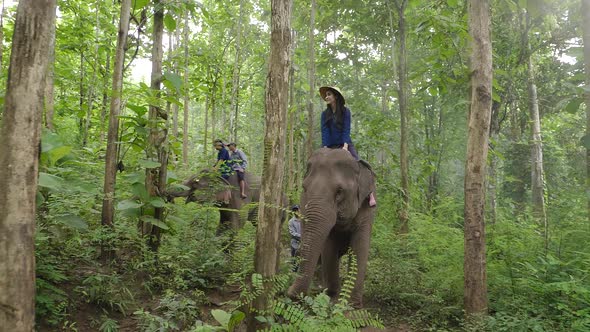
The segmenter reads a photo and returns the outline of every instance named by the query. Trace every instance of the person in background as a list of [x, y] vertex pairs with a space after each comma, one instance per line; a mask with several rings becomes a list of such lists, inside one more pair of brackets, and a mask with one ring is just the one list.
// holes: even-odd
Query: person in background
[[[326, 109], [322, 112], [321, 117], [322, 147], [326, 148], [335, 149], [343, 149], [349, 151], [356, 160], [360, 160], [350, 136], [351, 128], [351, 110], [345, 106], [345, 100], [339, 89], [335, 87], [324, 86], [319, 88], [320, 95], [327, 105]], [[374, 193], [372, 191], [369, 196], [369, 204], [372, 208], [377, 204]]]
[[237, 175], [240, 188], [240, 194], [242, 199], [248, 198], [245, 192], [246, 183], [245, 178], [245, 170], [247, 166], [247, 158], [245, 154], [242, 150], [237, 149], [236, 143], [232, 142], [227, 145], [230, 151], [231, 166], [234, 172], [235, 171]]
[[291, 255], [293, 262], [292, 272], [297, 272], [298, 268], [297, 256], [299, 256], [299, 250], [301, 238], [301, 222], [299, 214], [299, 205], [294, 205], [291, 209], [293, 216], [288, 223], [288, 227], [291, 238], [290, 247], [291, 245]]
[[224, 144], [222, 140], [218, 139], [214, 141], [214, 148], [218, 151], [217, 160], [213, 168], [220, 173], [220, 174], [224, 179], [228, 179], [231, 174], [232, 170], [229, 164], [231, 160], [229, 153]]

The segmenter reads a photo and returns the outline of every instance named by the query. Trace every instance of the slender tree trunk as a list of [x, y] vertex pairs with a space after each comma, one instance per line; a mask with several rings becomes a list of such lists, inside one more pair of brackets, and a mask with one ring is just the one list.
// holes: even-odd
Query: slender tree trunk
[[[113, 227], [114, 223], [114, 206], [117, 164], [117, 142], [119, 122], [119, 114], [121, 106], [121, 98], [123, 79], [123, 72], [125, 52], [124, 48], [129, 28], [129, 23], [131, 0], [123, 0], [121, 3], [121, 8], [114, 63], [112, 78], [112, 93], [110, 103], [109, 121], [105, 162], [105, 174], [104, 181], [101, 225], [108, 227]], [[101, 254], [103, 259], [108, 259], [112, 258], [112, 250], [102, 247]]]
[[[295, 113], [297, 106], [295, 103], [294, 93], [295, 87], [295, 74], [294, 61], [292, 61], [289, 72], [289, 98], [288, 121], [288, 154], [287, 161], [288, 165], [287, 170], [287, 188], [286, 192], [290, 195], [293, 189], [295, 176], [294, 175], [295, 170], [294, 167], [294, 132], [296, 124], [295, 123]], [[295, 43], [295, 30], [293, 30], [291, 35], [292, 41], [290, 51], [290, 59], [294, 59]]]
[[2, 0], [2, 10], [0, 14], [0, 73], [3, 67], [3, 52], [4, 46], [3, 48], [4, 35], [3, 31], [4, 25], [4, 20], [6, 9], [5, 2], [6, 1]]
[[[111, 67], [111, 50], [110, 46], [107, 46], [106, 51], [106, 60], [105, 69], [103, 77], [103, 85], [101, 115], [100, 130], [99, 135], [101, 144], [104, 140], [104, 124], [108, 107], [109, 95], [109, 78]], [[114, 26], [114, 18], [112, 22]]]
[[[487, 190], [489, 213], [488, 211], [489, 220], [489, 224], [496, 224], [497, 191], [497, 172], [498, 158], [495, 153], [491, 155], [488, 171]], [[500, 130], [499, 115], [501, 103], [493, 101], [492, 106], [491, 124], [490, 133], [490, 140], [489, 147], [493, 152], [496, 148], [496, 143], [498, 139]]]
[[[155, 198], [159, 197], [159, 193], [163, 193], [165, 189], [168, 152], [167, 149], [167, 141], [166, 128], [162, 128], [158, 123], [162, 119], [167, 120], [167, 115], [160, 105], [159, 100], [149, 106], [150, 133], [149, 131], [149, 146], [146, 151], [148, 160], [160, 162], [160, 166], [146, 169], [146, 189], [150, 197]], [[161, 94], [162, 69], [163, 49], [163, 33], [164, 29], [163, 16], [163, 0], [153, 0], [154, 10], [152, 63], [151, 82], [150, 86], [158, 100]], [[157, 252], [160, 244], [161, 236], [161, 229], [152, 224], [148, 227], [144, 227], [145, 233], [150, 235], [148, 241], [151, 250]], [[153, 207], [153, 216], [149, 216], [161, 222], [164, 220], [164, 208], [160, 207]]]
[[39, 147], [43, 108], [44, 80], [47, 70], [51, 38], [51, 31], [56, 16], [56, 0], [20, 0], [18, 4], [12, 44], [9, 72], [4, 104], [4, 116], [0, 131], [0, 168], [4, 174], [0, 178], [0, 267], [0, 328], [4, 331], [33, 331], [35, 323], [35, 261], [34, 244]]
[[[586, 86], [585, 96], [586, 114], [586, 133], [587, 137], [590, 137], [590, 0], [582, 0], [582, 13], [583, 37], [584, 51]], [[590, 146], [586, 146], [586, 192], [590, 194]], [[588, 199], [587, 208], [589, 222], [590, 220], [590, 196], [587, 194]]]
[[239, 16], [236, 29], [236, 46], [234, 63], [233, 72], [232, 84], [231, 105], [230, 112], [234, 112], [234, 116], [230, 119], [231, 136], [233, 141], [237, 141], [238, 113], [238, 105], [237, 101], [239, 80], [239, 73], [241, 50], [241, 35], [243, 16], [243, 12], [244, 0], [240, 0], [239, 11]]
[[[55, 19], [52, 22], [50, 41], [49, 57], [47, 69], [47, 73], [45, 78], [44, 97], [44, 111], [45, 127], [53, 132], [54, 129], [53, 119], [54, 113], [54, 73], [55, 51], [55, 46], [56, 40], [55, 36], [56, 32]], [[0, 45], [0, 53], [1, 55], [2, 50]], [[0, 32], [2, 28], [0, 23]], [[0, 37], [0, 44], [2, 39]]]
[[189, 27], [188, 29], [189, 20], [188, 11], [184, 18], [183, 38], [184, 48], [184, 84], [183, 89], [184, 89], [183, 112], [183, 164], [186, 169], [188, 168], [188, 132], [189, 114], [189, 110], [190, 90], [188, 85], [189, 71]]
[[[544, 189], [543, 158], [541, 130], [537, 89], [535, 81], [534, 67], [532, 57], [531, 47], [529, 39], [527, 37], [527, 80], [529, 108], [531, 135], [530, 149], [531, 147], [531, 187], [533, 211], [533, 215], [543, 229], [545, 248], [546, 251], [548, 247], [548, 224], [546, 214], [544, 196]], [[527, 12], [527, 25], [529, 25], [529, 15]]]
[[485, 240], [485, 223], [484, 219], [486, 163], [488, 150], [488, 140], [491, 117], [492, 95], [492, 67], [491, 28], [489, 0], [468, 0], [468, 23], [471, 43], [470, 70], [471, 75], [470, 88], [470, 104], [464, 190], [465, 194], [464, 219], [464, 297], [465, 314], [470, 319], [476, 315], [487, 314], [487, 294]]
[[92, 114], [94, 98], [95, 98], [95, 84], [97, 77], [97, 71], [99, 63], [99, 48], [100, 26], [100, 6], [101, 0], [97, 0], [96, 5], [95, 37], [94, 62], [94, 67], [91, 82], [88, 87], [88, 92], [87, 109], [84, 128], [83, 141], [83, 146], [87, 145]]
[[[281, 210], [277, 206], [283, 206], [282, 197], [276, 193], [283, 193], [286, 129], [286, 119], [288, 107], [290, 53], [283, 50], [289, 50], [291, 46], [291, 16], [292, 0], [271, 0], [271, 45], [269, 59], [269, 67], [266, 84], [265, 105], [266, 110], [265, 125], [263, 175], [261, 185], [261, 194], [256, 237], [255, 256], [255, 271], [267, 280], [278, 272], [278, 263]], [[268, 298], [263, 294], [255, 300], [254, 305], [257, 313], [268, 309]], [[256, 320], [253, 313], [249, 319], [248, 330], [254, 331], [256, 327]]]
[[[80, 50], [80, 63], [79, 86], [79, 108], [81, 112], [84, 108], [85, 91], [84, 86], [85, 70], [84, 61], [84, 50]], [[79, 138], [82, 144], [83, 143], [84, 131], [84, 118], [80, 116], [79, 121]]]
[[208, 94], [206, 97], [205, 108], [204, 110], [205, 114], [204, 125], [203, 146], [203, 155], [207, 157], [208, 146], [209, 148], [208, 137], [208, 119], [210, 104], [210, 97]]
[[309, 34], [308, 38], [309, 44], [309, 66], [308, 70], [309, 98], [307, 102], [308, 114], [308, 129], [306, 145], [306, 158], [309, 158], [313, 152], [313, 147], [315, 127], [316, 126], [314, 118], [314, 105], [313, 101], [316, 97], [315, 84], [315, 40], [314, 35], [316, 7], [316, 0], [311, 0], [311, 5]]
[[399, 83], [398, 92], [400, 112], [400, 156], [401, 186], [402, 204], [400, 214], [400, 234], [407, 234], [409, 231], [409, 217], [410, 199], [409, 176], [408, 138], [408, 118], [409, 114], [408, 107], [408, 97], [407, 93], [408, 85], [406, 45], [406, 27], [405, 12], [407, 5], [407, 0], [397, 0], [398, 19], [399, 60], [398, 65]]
[[[178, 140], [178, 126], [179, 106], [177, 102], [172, 105], [173, 121], [173, 131], [172, 131], [175, 141]], [[174, 36], [174, 42], [170, 44], [174, 44], [174, 50], [176, 50], [180, 44], [180, 29], [176, 28]], [[175, 56], [174, 60], [173, 69], [174, 73], [178, 75], [179, 73], [179, 66], [178, 61], [179, 63], [178, 57]], [[175, 92], [174, 95], [177, 96], [177, 99], [181, 99], [177, 92]], [[172, 53], [172, 48], [171, 51]], [[179, 158], [174, 158], [177, 159]]]

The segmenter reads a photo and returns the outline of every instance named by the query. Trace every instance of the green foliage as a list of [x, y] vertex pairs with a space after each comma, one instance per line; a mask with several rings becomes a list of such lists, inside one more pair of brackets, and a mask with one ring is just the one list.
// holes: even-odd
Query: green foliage
[[83, 296], [86, 301], [113, 310], [117, 310], [125, 315], [126, 311], [134, 301], [133, 295], [127, 287], [123, 286], [119, 275], [115, 274], [110, 275], [106, 274], [96, 273], [85, 278], [82, 283], [84, 285], [76, 287], [76, 292]]
[[117, 321], [108, 317], [104, 316], [102, 318], [102, 322], [99, 328], [99, 332], [118, 332], [119, 330], [119, 326]]

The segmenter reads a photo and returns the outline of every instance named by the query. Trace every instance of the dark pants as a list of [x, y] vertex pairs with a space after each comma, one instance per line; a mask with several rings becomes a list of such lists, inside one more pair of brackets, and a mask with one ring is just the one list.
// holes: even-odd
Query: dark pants
[[292, 263], [293, 264], [292, 269], [293, 272], [297, 272], [298, 268], [298, 260], [297, 258], [299, 255], [298, 249], [291, 247], [291, 251]]
[[238, 181], [238, 182], [241, 181], [245, 181], [245, 172], [243, 171], [235, 171], [237, 175]]
[[[355, 159], [358, 160], [360, 159], [357, 152], [355, 146], [354, 148], [354, 144], [350, 143], [348, 146], [348, 150]], [[343, 148], [344, 145], [342, 144], [338, 144], [340, 145], [334, 145], [328, 146], [328, 148], [333, 149], [339, 149]]]

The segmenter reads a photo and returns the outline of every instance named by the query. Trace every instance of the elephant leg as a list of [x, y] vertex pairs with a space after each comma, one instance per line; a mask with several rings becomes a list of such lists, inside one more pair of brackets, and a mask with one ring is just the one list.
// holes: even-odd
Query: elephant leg
[[351, 303], [354, 308], [362, 308], [363, 286], [366, 272], [369, 253], [371, 234], [372, 224], [374, 217], [374, 209], [370, 208], [367, 202], [365, 202], [357, 214], [356, 221], [360, 226], [352, 235], [350, 244], [357, 261], [357, 273], [354, 287], [351, 294]]
[[340, 290], [340, 279], [339, 275], [340, 257], [339, 252], [340, 247], [338, 241], [337, 235], [333, 230], [328, 237], [324, 246], [321, 257], [323, 282], [325, 287], [327, 287], [327, 295], [334, 299], [336, 298]]

